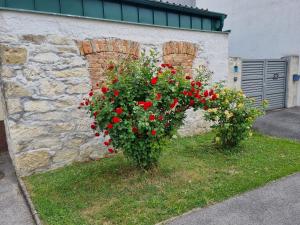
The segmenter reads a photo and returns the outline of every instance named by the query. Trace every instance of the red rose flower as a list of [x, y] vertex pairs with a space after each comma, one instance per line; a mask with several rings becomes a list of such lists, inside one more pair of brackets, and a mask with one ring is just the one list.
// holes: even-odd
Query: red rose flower
[[192, 79], [191, 78], [191, 76], [187, 75], [185, 78], [188, 80]]
[[90, 105], [89, 104], [89, 100], [86, 100], [85, 103], [86, 106]]
[[119, 95], [119, 91], [118, 90], [114, 90], [114, 94], [117, 98]]
[[207, 99], [203, 98], [199, 101], [203, 104], [207, 103], [206, 102], [206, 100]]
[[108, 65], [108, 70], [110, 70], [110, 71], [114, 69], [114, 63], [113, 65], [112, 63]]
[[138, 132], [138, 128], [134, 127], [133, 126], [132, 131], [133, 133], [137, 133]]
[[153, 105], [152, 102], [148, 101], [150, 102], [146, 102], [140, 101], [137, 103], [141, 106], [143, 106], [144, 110], [146, 110], [152, 106]]
[[151, 114], [149, 117], [150, 122], [151, 121], [155, 121], [155, 115]]
[[106, 87], [102, 87], [101, 90], [105, 95], [107, 93], [109, 89]]
[[188, 91], [186, 90], [185, 90], [181, 93], [186, 96], [188, 95]]
[[191, 81], [191, 86], [194, 87], [195, 85], [195, 81]]
[[109, 142], [106, 141], [103, 143], [105, 146], [109, 146]]
[[120, 107], [118, 108], [117, 109], [116, 107], [115, 112], [120, 115], [121, 114], [123, 113], [123, 109]]
[[160, 93], [157, 93], [156, 95], [156, 99], [157, 101], [161, 100], [162, 96]]
[[96, 127], [95, 123], [92, 123], [90, 127], [92, 128], [90, 129], [96, 129]]
[[191, 99], [190, 102], [190, 104], [188, 105], [193, 106], [195, 103], [195, 101]]
[[209, 94], [211, 97], [214, 93], [214, 90], [211, 89], [209, 92]]
[[106, 135], [110, 134], [109, 133], [109, 131], [105, 130], [104, 133]]
[[120, 118], [116, 117], [113, 117], [112, 121], [114, 122], [112, 123], [116, 123], [114, 124], [121, 122]]
[[158, 77], [153, 77], [151, 80], [151, 84], [154, 85], [157, 83], [158, 79]]
[[203, 84], [199, 81], [197, 81], [196, 84], [198, 87], [201, 87], [202, 85]]
[[172, 108], [173, 110], [174, 106], [175, 108], [178, 102], [178, 99], [176, 97], [173, 101], [173, 102], [170, 106], [171, 110]]
[[172, 75], [176, 74], [177, 71], [174, 69], [172, 71], [171, 69], [171, 74], [174, 74]]
[[107, 126], [108, 129], [112, 129], [113, 128], [113, 124], [109, 123]]
[[84, 102], [82, 102], [81, 101], [80, 106], [84, 106]]
[[155, 131], [157, 130], [152, 130], [151, 133], [154, 137], [155, 136], [157, 132]]
[[108, 151], [110, 153], [114, 153], [114, 150], [111, 148], [109, 148]]
[[109, 145], [112, 141], [112, 139], [109, 139], [108, 141]]
[[163, 116], [161, 114], [158, 118], [159, 121], [162, 121], [163, 120]]
[[93, 92], [91, 90], [89, 93], [90, 98], [91, 97], [93, 96]]
[[208, 97], [209, 93], [209, 91], [207, 90], [204, 92], [204, 96], [207, 97]]
[[203, 108], [205, 111], [208, 110], [208, 106], [204, 106], [204, 108]]
[[95, 112], [93, 114], [95, 118], [98, 114], [98, 112]]
[[95, 132], [95, 136], [98, 137], [101, 135], [97, 132], [96, 134]]
[[211, 98], [212, 100], [216, 100], [217, 98], [217, 94], [213, 94]]
[[116, 78], [111, 82], [114, 84], [118, 82], [118, 78]]

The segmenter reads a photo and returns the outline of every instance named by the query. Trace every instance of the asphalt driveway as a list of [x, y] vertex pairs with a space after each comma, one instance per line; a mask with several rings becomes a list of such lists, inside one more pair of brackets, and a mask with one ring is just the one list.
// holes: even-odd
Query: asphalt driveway
[[287, 138], [300, 140], [300, 107], [294, 107], [296, 108], [285, 109], [276, 111], [272, 111], [268, 112], [265, 116], [262, 117], [257, 120], [254, 126], [254, 129], [264, 134], [280, 137], [285, 137]]

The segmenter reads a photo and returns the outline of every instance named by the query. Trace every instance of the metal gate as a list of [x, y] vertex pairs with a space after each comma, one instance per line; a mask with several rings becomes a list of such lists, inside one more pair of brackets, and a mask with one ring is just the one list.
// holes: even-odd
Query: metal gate
[[263, 99], [268, 100], [269, 104], [268, 106], [268, 110], [279, 109], [284, 108], [286, 103], [286, 87], [287, 65], [287, 60], [243, 60], [242, 65], [242, 89], [246, 95], [246, 96], [255, 98], [255, 102], [256, 106], [260, 106]]

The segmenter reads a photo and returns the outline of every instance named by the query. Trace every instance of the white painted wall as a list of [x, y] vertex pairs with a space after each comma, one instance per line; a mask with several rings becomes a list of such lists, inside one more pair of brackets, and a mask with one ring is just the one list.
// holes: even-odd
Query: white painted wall
[[169, 41], [183, 41], [192, 42], [198, 44], [201, 48], [198, 52], [195, 62], [195, 66], [202, 64], [207, 65], [214, 73], [214, 80], [224, 80], [227, 78], [228, 66], [228, 34], [219, 32], [204, 32], [166, 28], [143, 25], [139, 25], [97, 20], [71, 17], [48, 15], [33, 13], [24, 13], [4, 10], [0, 10], [0, 40], [8, 40], [10, 36], [28, 34], [39, 34], [44, 35], [53, 34], [68, 37], [77, 40], [100, 38], [118, 38], [136, 41], [141, 43], [143, 47], [148, 49], [152, 47], [159, 47], [160, 50], [163, 43]]
[[[224, 30], [229, 29], [232, 31], [229, 39], [229, 55], [233, 57], [252, 58], [279, 58], [290, 55], [300, 55], [300, 0], [197, 0], [197, 6], [201, 8], [207, 8], [212, 11], [219, 11], [228, 14], [228, 17], [225, 21], [225, 25]], [[300, 105], [300, 84], [298, 84], [298, 105]]]

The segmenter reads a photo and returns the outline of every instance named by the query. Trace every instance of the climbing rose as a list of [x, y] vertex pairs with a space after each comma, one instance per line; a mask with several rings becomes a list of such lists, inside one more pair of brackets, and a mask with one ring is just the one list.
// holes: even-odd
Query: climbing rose
[[192, 79], [191, 78], [191, 76], [187, 75], [185, 78], [188, 80]]
[[154, 85], [157, 83], [158, 79], [158, 77], [153, 77], [151, 80], [151, 84]]
[[91, 97], [93, 96], [93, 92], [91, 90], [89, 93], [90, 98]]
[[96, 134], [95, 132], [95, 136], [98, 137], [101, 135], [97, 132]]
[[154, 137], [155, 136], [157, 132], [155, 131], [157, 130], [152, 130], [151, 133]]
[[154, 121], [155, 119], [155, 115], [151, 114], [149, 117], [150, 122], [151, 121]]
[[114, 90], [114, 94], [117, 98], [119, 95], [119, 91], [118, 90]]
[[138, 128], [134, 127], [133, 126], [132, 131], [133, 133], [137, 133], [138, 132]]
[[107, 93], [109, 89], [106, 87], [102, 87], [101, 90], [105, 95]]
[[115, 124], [120, 122], [121, 121], [120, 118], [117, 117], [113, 117], [112, 121], [114, 122], [112, 123], [116, 123]]
[[174, 69], [172, 71], [171, 69], [171, 74], [174, 74], [172, 75], [176, 74], [177, 71]]
[[109, 133], [106, 129], [104, 132], [105, 135], [108, 135]]
[[110, 145], [109, 144], [109, 142], [105, 141], [103, 144], [106, 146]]
[[114, 153], [114, 150], [111, 148], [109, 148], [108, 151], [110, 153]]
[[163, 116], [161, 114], [158, 118], [158, 120], [162, 121], [163, 120]]
[[91, 125], [91, 129], [96, 129], [96, 125], [94, 123], [92, 124]]
[[122, 114], [123, 110], [120, 106], [119, 108], [115, 108], [117, 109], [115, 110], [117, 114], [120, 114], [118, 115]]
[[208, 97], [209, 93], [209, 91], [207, 90], [204, 92], [204, 96], [207, 97]]
[[156, 99], [157, 101], [161, 100], [162, 96], [160, 93], [157, 93], [156, 95]]
[[107, 126], [108, 129], [112, 129], [113, 128], [113, 124], [109, 123]]

